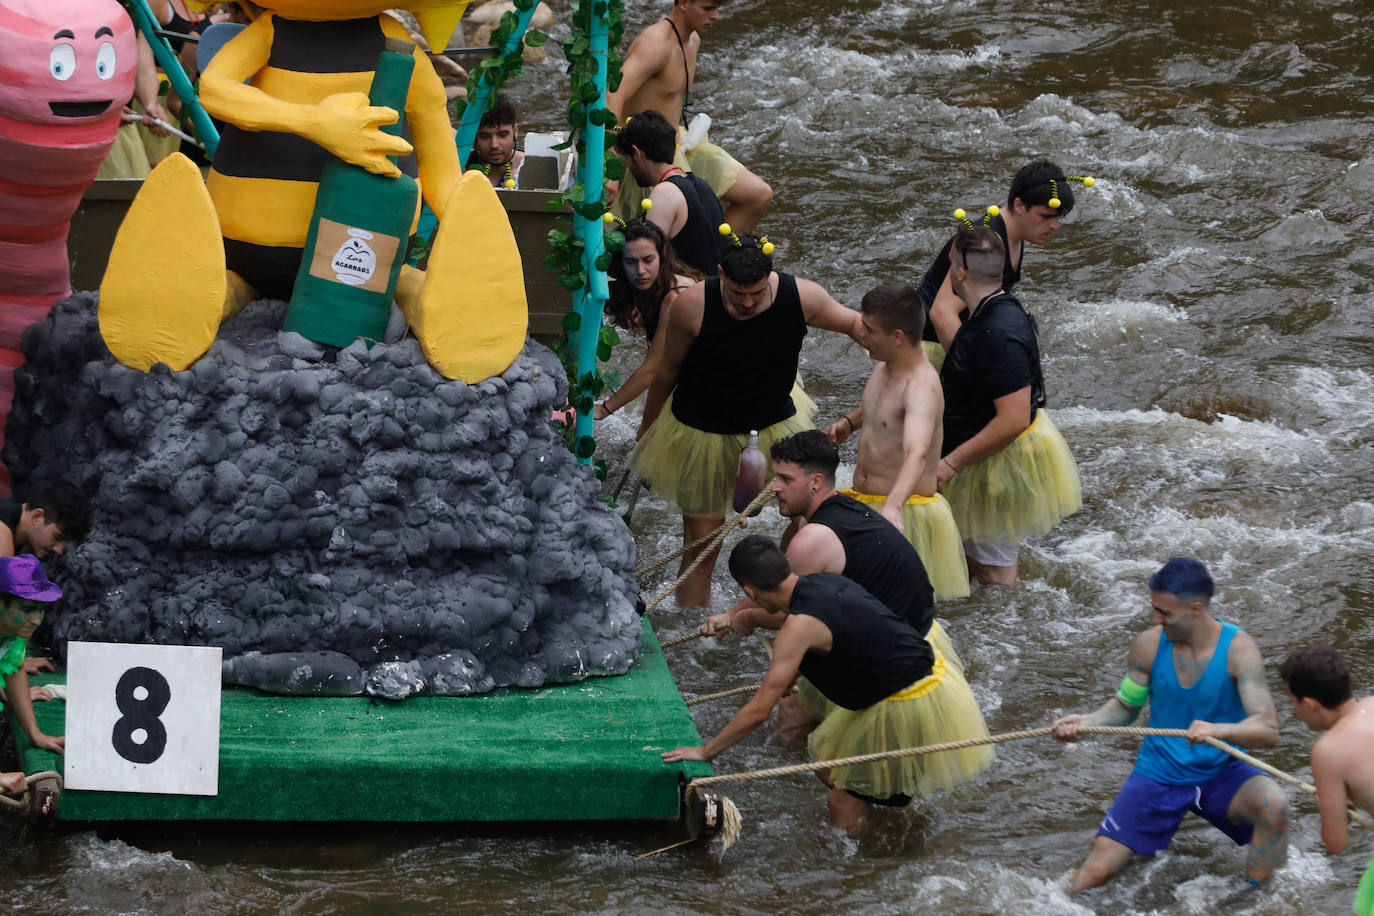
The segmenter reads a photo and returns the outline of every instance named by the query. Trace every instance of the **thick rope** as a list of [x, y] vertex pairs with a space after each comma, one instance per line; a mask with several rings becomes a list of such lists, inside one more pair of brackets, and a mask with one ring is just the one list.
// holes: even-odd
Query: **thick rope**
[[31, 814], [31, 795], [34, 783], [44, 779], [56, 779], [61, 786], [61, 775], [53, 771], [39, 771], [27, 776], [25, 782], [25, 788], [18, 798], [0, 793], [0, 806], [7, 807], [24, 814]]
[[756, 692], [761, 685], [756, 684], [733, 688], [696, 697], [686, 701], [686, 705], [689, 707], [713, 700]]
[[670, 596], [679, 586], [688, 579], [705, 560], [709, 556], [719, 547], [729, 533], [736, 527], [746, 526], [748, 515], [776, 496], [770, 489], [764, 489], [746, 509], [716, 529], [705, 546], [666, 590], [646, 606], [646, 612], [651, 611]]
[[770, 488], [765, 488], [746, 509], [712, 531], [659, 560], [635, 570], [635, 577], [641, 577], [664, 566], [685, 553], [695, 550], [718, 536], [723, 540], [722, 530], [727, 532], [736, 526], [742, 526], [747, 523], [747, 516], [759, 509], [774, 496]]
[[[689, 788], [803, 773], [892, 759], [949, 751], [1049, 735], [1051, 727], [1031, 729], [919, 747], [894, 750], [831, 760], [718, 776], [695, 778], [689, 782]], [[1232, 746], [1209, 736], [1204, 742], [1282, 781], [1315, 796], [1316, 788]], [[1147, 737], [1187, 737], [1187, 730], [1112, 726], [1079, 726], [1079, 734], [1129, 735]], [[1374, 828], [1374, 821], [1363, 811], [1351, 811], [1351, 818], [1362, 826]]]
[[[699, 630], [674, 638], [666, 642], [661, 643], [661, 648], [665, 649], [674, 646], [708, 635]], [[730, 628], [725, 624], [721, 624], [716, 627], [717, 632]]]
[[620, 495], [632, 472], [628, 466], [614, 489], [611, 499], [611, 503], [617, 503]]

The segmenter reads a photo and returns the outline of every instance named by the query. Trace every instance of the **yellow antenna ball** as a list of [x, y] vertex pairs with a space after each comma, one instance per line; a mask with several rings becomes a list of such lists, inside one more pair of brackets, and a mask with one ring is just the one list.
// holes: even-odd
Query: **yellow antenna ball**
[[1051, 197], [1047, 203], [1047, 205], [1052, 209], [1058, 209], [1061, 205], [1061, 200], [1057, 197]]
[[770, 241], [765, 241], [761, 248], [762, 252], [765, 256], [771, 256], [775, 250], [775, 246]]
[[606, 212], [603, 216], [603, 222], [610, 224], [616, 221], [616, 218], [612, 212]]
[[652, 209], [654, 203], [648, 198], [641, 199], [640, 207], [646, 213]]
[[988, 216], [993, 217], [997, 217], [1000, 213], [1000, 208], [995, 204], [989, 206], [986, 211]]
[[1090, 176], [1084, 178], [1083, 182], [1084, 186], [1090, 188], [1095, 185], [1095, 179]]
[[732, 229], [729, 223], [721, 223], [718, 229], [719, 235], [727, 237], [732, 234]]
[[953, 213], [953, 217], [957, 220], [964, 220], [966, 217], [966, 211], [962, 208], [956, 208]]
[[503, 181], [503, 186], [508, 189], [512, 189], [516, 187], [516, 182], [512, 178], [508, 178]]

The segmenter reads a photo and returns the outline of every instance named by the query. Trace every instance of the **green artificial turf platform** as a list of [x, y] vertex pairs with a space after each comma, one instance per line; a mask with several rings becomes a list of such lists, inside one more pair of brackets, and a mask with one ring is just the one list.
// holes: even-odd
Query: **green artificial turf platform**
[[[398, 703], [374, 701], [368, 697], [314, 698], [277, 696], [240, 688], [225, 688], [222, 697], [218, 796], [210, 797], [63, 790], [59, 818], [67, 821], [249, 820], [300, 822], [339, 821], [408, 822], [646, 819], [678, 817], [682, 780], [712, 773], [708, 763], [662, 763], [659, 752], [681, 745], [700, 745], [700, 738], [646, 619], [640, 663], [627, 674], [538, 689], [504, 689], [474, 697], [414, 697]], [[60, 757], [31, 746], [15, 727], [24, 771], [63, 770]], [[41, 729], [54, 736], [64, 733], [65, 703], [56, 700], [34, 704]], [[64, 679], [38, 677], [34, 684]]]

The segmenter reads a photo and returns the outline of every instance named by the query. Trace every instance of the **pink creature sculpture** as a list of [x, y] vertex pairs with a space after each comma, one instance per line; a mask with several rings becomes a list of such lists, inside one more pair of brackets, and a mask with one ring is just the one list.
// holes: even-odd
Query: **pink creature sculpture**
[[[18, 347], [24, 330], [71, 292], [67, 239], [70, 219], [114, 141], [122, 107], [132, 98], [136, 73], [137, 41], [132, 21], [116, 0], [0, 0], [0, 221], [0, 399], [0, 439], [13, 396], [13, 370], [24, 363]], [[8, 494], [8, 471], [0, 466], [0, 490]]]

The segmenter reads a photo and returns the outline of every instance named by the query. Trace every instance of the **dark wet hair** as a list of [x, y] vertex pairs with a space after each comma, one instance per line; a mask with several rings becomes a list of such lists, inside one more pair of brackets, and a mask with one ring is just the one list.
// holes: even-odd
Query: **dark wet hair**
[[657, 225], [642, 219], [636, 219], [625, 225], [622, 231], [627, 245], [632, 241], [647, 239], [652, 241], [658, 254], [660, 263], [658, 278], [648, 290], [639, 290], [627, 278], [622, 257], [623, 251], [614, 253], [608, 272], [612, 280], [605, 311], [612, 324], [622, 328], [643, 327], [649, 340], [653, 339], [657, 329], [662, 302], [676, 286], [678, 275], [688, 276], [695, 280], [702, 280], [702, 275], [697, 271], [681, 263], [674, 252], [671, 242]]
[[746, 233], [740, 233], [724, 241], [719, 265], [724, 276], [737, 284], [752, 285], [770, 275], [773, 269], [772, 256], [763, 252], [759, 237]]
[[39, 484], [23, 502], [28, 510], [43, 509], [45, 522], [56, 523], [63, 539], [73, 543], [83, 541], [89, 533], [91, 525], [91, 505], [89, 497], [77, 484], [65, 479], [58, 479]]
[[979, 226], [972, 229], [962, 225], [957, 231], [952, 244], [951, 257], [955, 250], [959, 253], [964, 267], [975, 281], [1001, 283], [1003, 276], [1003, 268], [1005, 260], [1005, 247], [999, 234], [989, 227]]
[[924, 330], [925, 320], [925, 311], [921, 304], [915, 289], [909, 285], [897, 283], [885, 283], [871, 290], [862, 297], [860, 309], [863, 314], [872, 317], [885, 332], [900, 330], [913, 345], [919, 344]]
[[505, 95], [497, 94], [493, 104], [482, 117], [479, 123], [480, 127], [492, 128], [507, 124], [514, 125], [518, 123], [515, 107]]
[[677, 136], [676, 128], [660, 113], [654, 110], [645, 110], [632, 115], [618, 132], [614, 150], [625, 155], [632, 155], [634, 148], [638, 148], [651, 161], [671, 163], [675, 156]]
[[[1027, 206], [1048, 206], [1049, 199], [1057, 195], [1061, 203], [1056, 213], [1061, 217], [1067, 216], [1074, 208], [1074, 196], [1072, 185], [1063, 171], [1054, 163], [1046, 159], [1039, 159], [1027, 164], [1020, 169], [1014, 178], [1008, 194], [1007, 203], [1010, 208], [1018, 198]], [[1055, 183], [1053, 191], [1050, 183], [1053, 179]]]
[[780, 547], [771, 539], [761, 535], [750, 535], [741, 540], [731, 552], [728, 563], [730, 572], [740, 586], [751, 586], [766, 591], [775, 590], [791, 573], [790, 564]]
[[1325, 646], [1300, 648], [1292, 653], [1279, 668], [1279, 675], [1295, 698], [1311, 697], [1326, 709], [1335, 709], [1352, 697], [1349, 673], [1343, 657], [1335, 649]]
[[1189, 603], [1193, 600], [1202, 600], [1204, 604], [1209, 604], [1214, 594], [1214, 582], [1204, 564], [1194, 558], [1184, 557], [1176, 557], [1171, 559], [1147, 580], [1147, 585], [1151, 591], [1172, 594], [1182, 602]]
[[833, 484], [839, 460], [838, 446], [819, 430], [806, 430], [776, 441], [770, 448], [770, 456], [773, 462], [782, 461], [798, 465], [808, 474], [821, 473], [828, 483]]

